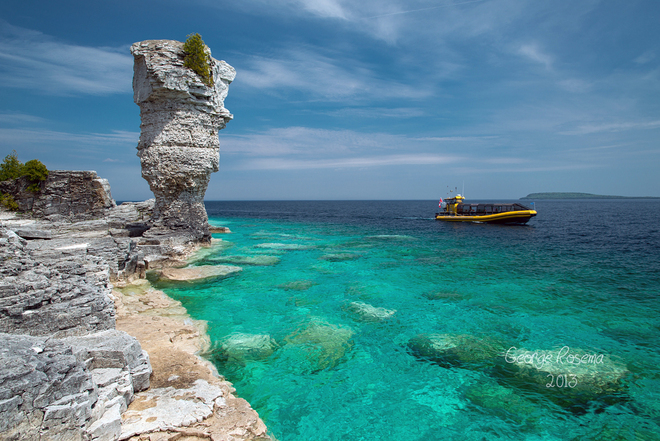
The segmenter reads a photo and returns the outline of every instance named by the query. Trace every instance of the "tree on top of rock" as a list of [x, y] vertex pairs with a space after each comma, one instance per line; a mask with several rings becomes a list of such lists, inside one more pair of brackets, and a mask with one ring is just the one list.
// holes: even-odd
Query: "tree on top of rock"
[[185, 53], [184, 60], [184, 66], [190, 68], [200, 76], [205, 84], [210, 87], [213, 86], [214, 82], [211, 72], [210, 65], [210, 57], [206, 52], [204, 43], [200, 34], [196, 33], [194, 34], [190, 34], [184, 44], [183, 49]]
[[14, 150], [13, 152], [5, 157], [3, 161], [0, 165], [0, 181], [15, 179], [21, 176], [24, 167], [22, 163], [18, 160], [16, 151]]
[[18, 160], [15, 149], [12, 153], [6, 156], [0, 166], [0, 181], [11, 180], [24, 176], [32, 183], [27, 189], [33, 192], [38, 192], [40, 189], [40, 183], [46, 180], [49, 173], [45, 165], [36, 159], [31, 160], [24, 164]]

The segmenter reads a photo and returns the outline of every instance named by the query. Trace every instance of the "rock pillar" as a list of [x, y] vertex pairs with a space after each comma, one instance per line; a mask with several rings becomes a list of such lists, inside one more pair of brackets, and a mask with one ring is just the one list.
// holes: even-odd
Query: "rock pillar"
[[175, 231], [189, 233], [194, 240], [208, 240], [210, 236], [207, 216], [203, 201], [211, 173], [218, 171], [219, 155], [218, 131], [233, 117], [223, 105], [229, 86], [235, 76], [235, 70], [225, 62], [211, 58], [210, 63], [214, 84], [208, 87], [192, 69], [184, 67], [183, 43], [170, 40], [148, 40], [131, 45], [131, 52], [135, 58], [133, 85], [135, 103], [140, 106], [141, 122], [141, 133], [137, 150], [141, 161], [142, 175], [148, 182], [156, 200], [151, 229], [147, 234], [151, 236], [168, 235]]

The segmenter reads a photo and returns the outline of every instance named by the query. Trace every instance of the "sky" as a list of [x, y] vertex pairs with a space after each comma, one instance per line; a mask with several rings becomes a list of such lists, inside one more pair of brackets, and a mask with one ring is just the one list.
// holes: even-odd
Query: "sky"
[[212, 176], [205, 200], [251, 200], [438, 199], [456, 187], [470, 199], [516, 199], [533, 192], [559, 191], [631, 196], [660, 196], [660, 2], [656, 0], [196, 0], [111, 1], [25, 0], [0, 2], [0, 159], [15, 150], [21, 162], [39, 158], [49, 169], [95, 170], [110, 182], [115, 200], [143, 200], [153, 196], [141, 174], [136, 148], [140, 129], [139, 109], [132, 97], [133, 58], [128, 50], [133, 42], [152, 39], [185, 40], [188, 34], [200, 33], [216, 59], [225, 60], [238, 71], [224, 104], [235, 116], [220, 133], [220, 170]]

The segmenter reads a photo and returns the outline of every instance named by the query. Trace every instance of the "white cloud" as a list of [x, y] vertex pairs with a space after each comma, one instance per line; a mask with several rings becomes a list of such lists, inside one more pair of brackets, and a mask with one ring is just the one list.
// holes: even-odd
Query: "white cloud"
[[10, 124], [14, 126], [19, 125], [28, 125], [38, 123], [42, 123], [46, 121], [43, 118], [31, 115], [19, 113], [5, 113], [0, 115], [0, 123], [5, 124]]
[[426, 137], [414, 138], [415, 140], [422, 141], [445, 142], [461, 142], [472, 141], [498, 138], [495, 136], [447, 136], [443, 137]]
[[312, 157], [353, 154], [366, 151], [380, 151], [389, 149], [400, 148], [406, 141], [406, 137], [381, 133], [362, 133], [350, 130], [335, 130], [299, 127], [287, 127], [270, 129], [262, 132], [243, 135], [220, 136], [220, 153], [236, 153], [249, 156], [266, 156], [271, 157], [289, 155]]
[[537, 44], [533, 43], [527, 44], [521, 46], [518, 51], [519, 54], [533, 61], [544, 65], [547, 69], [551, 69], [553, 61], [552, 57], [544, 52], [539, 48]]
[[319, 16], [329, 18], [336, 18], [347, 19], [347, 12], [342, 5], [340, 1], [334, 0], [295, 0], [293, 3], [301, 5], [307, 11]]
[[242, 84], [256, 89], [269, 90], [274, 92], [295, 90], [306, 93], [313, 97], [333, 101], [344, 101], [349, 98], [359, 99], [367, 97], [371, 99], [385, 99], [398, 98], [417, 99], [427, 97], [433, 94], [432, 88], [420, 86], [414, 87], [400, 82], [382, 79], [372, 70], [357, 61], [338, 58], [331, 58], [306, 50], [286, 50], [282, 55], [276, 58], [252, 57], [240, 70], [240, 74], [235, 82], [235, 86]]
[[[502, 151], [495, 155], [485, 155], [482, 149], [473, 149], [495, 136], [485, 136], [414, 137], [384, 133], [362, 133], [350, 130], [338, 130], [316, 129], [301, 127], [289, 127], [268, 130], [263, 132], [243, 135], [220, 136], [221, 162], [232, 168], [243, 170], [292, 170], [315, 169], [347, 169], [395, 166], [457, 164], [458, 167], [468, 163], [473, 169], [487, 164], [491, 171], [504, 167], [508, 169], [511, 165], [534, 164], [534, 160], [518, 157], [511, 153]], [[456, 141], [462, 144], [459, 151], [455, 147]]]
[[568, 135], [581, 135], [602, 132], [619, 132], [629, 130], [644, 130], [660, 128], [660, 120], [654, 120], [656, 121], [636, 122], [618, 122], [602, 124], [584, 124], [573, 130], [561, 132], [561, 134]]
[[419, 108], [409, 108], [405, 107], [397, 108], [371, 107], [349, 107], [331, 111], [321, 112], [319, 113], [335, 117], [380, 118], [395, 118], [400, 119], [417, 118], [426, 116], [426, 110]]
[[243, 166], [247, 169], [262, 169], [281, 170], [304, 169], [349, 168], [360, 168], [390, 166], [411, 165], [432, 165], [453, 163], [461, 161], [461, 158], [453, 156], [418, 154], [411, 155], [394, 155], [362, 157], [327, 159], [306, 160], [279, 158], [267, 158], [251, 161]]
[[82, 94], [103, 95], [117, 93], [127, 93], [131, 92], [133, 59], [128, 51], [128, 47], [91, 47], [69, 44], [58, 41], [42, 33], [13, 26], [0, 20], [0, 83], [5, 87], [26, 88], [57, 95]]
[[645, 52], [636, 58], [634, 60], [635, 63], [640, 64], [646, 64], [656, 58], [656, 56], [655, 51], [651, 50]]
[[132, 144], [137, 145], [139, 137], [139, 133], [135, 132], [121, 131], [113, 131], [109, 133], [72, 133], [55, 131], [43, 129], [28, 129], [6, 128], [0, 128], [0, 143], [6, 145], [49, 144], [59, 142], [63, 142], [87, 145], [119, 145]]

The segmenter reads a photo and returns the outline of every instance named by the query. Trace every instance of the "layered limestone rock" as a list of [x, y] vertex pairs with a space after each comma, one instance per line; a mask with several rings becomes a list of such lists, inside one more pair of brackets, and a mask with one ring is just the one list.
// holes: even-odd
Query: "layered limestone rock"
[[[121, 414], [133, 399], [134, 393], [148, 388], [151, 369], [148, 357], [136, 339], [123, 332], [115, 330], [115, 312], [110, 286], [111, 266], [105, 259], [112, 259], [116, 270], [118, 261], [132, 254], [110, 237], [100, 237], [98, 228], [103, 227], [108, 236], [108, 221], [77, 222], [79, 238], [66, 237], [64, 224], [49, 232], [51, 239], [26, 240], [0, 225], [0, 356], [0, 435], [0, 439], [17, 440], [63, 439], [115, 440], [121, 432]], [[45, 226], [41, 220], [37, 225]]]
[[47, 179], [41, 184], [38, 192], [31, 192], [28, 188], [32, 182], [25, 176], [9, 181], [0, 182], [0, 191], [12, 195], [16, 201], [21, 212], [30, 212], [34, 218], [47, 218], [51, 220], [63, 220], [76, 221], [98, 218], [103, 216], [106, 210], [115, 206], [115, 202], [112, 198], [108, 180], [99, 177], [95, 171], [80, 171], [54, 170], [49, 172]]
[[148, 182], [156, 200], [151, 230], [147, 234], [152, 237], [167, 236], [173, 231], [188, 231], [192, 240], [210, 240], [206, 211], [203, 202], [211, 173], [218, 171], [219, 155], [218, 131], [233, 117], [223, 105], [229, 86], [235, 76], [235, 70], [225, 62], [210, 58], [213, 86], [207, 86], [195, 72], [184, 66], [183, 43], [170, 40], [149, 40], [132, 44], [131, 51], [135, 59], [133, 85], [135, 103], [140, 106], [141, 120], [141, 137], [137, 148], [142, 167], [142, 175]]

